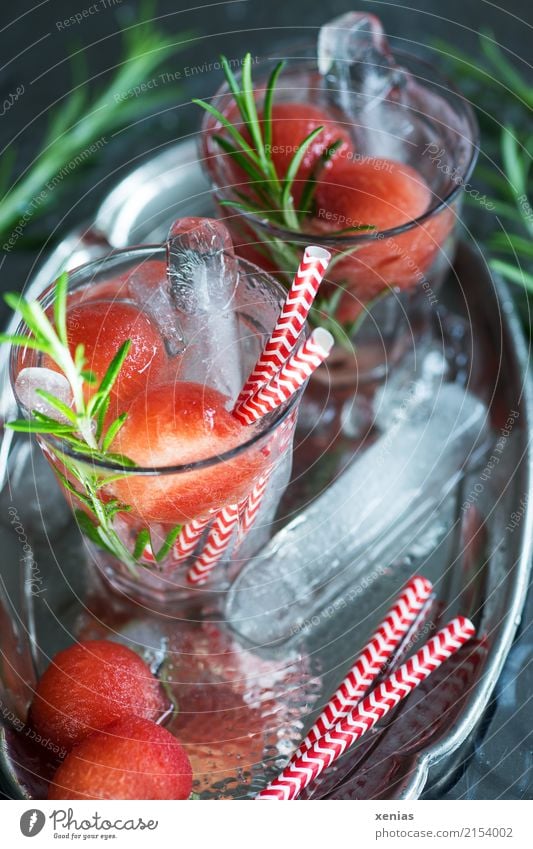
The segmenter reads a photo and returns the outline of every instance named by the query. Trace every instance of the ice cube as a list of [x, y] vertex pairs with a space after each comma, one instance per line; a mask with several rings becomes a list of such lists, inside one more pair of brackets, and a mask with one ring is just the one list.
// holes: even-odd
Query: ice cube
[[381, 387], [377, 389], [374, 401], [374, 425], [384, 432], [398, 419], [409, 417], [409, 407], [426, 403], [435, 396], [450, 370], [449, 365], [442, 351], [435, 344], [424, 355], [417, 351], [408, 353], [401, 362], [397, 364]]
[[134, 270], [129, 279], [127, 293], [133, 301], [154, 320], [163, 339], [168, 355], [172, 357], [177, 356], [183, 353], [185, 346], [179, 319], [170, 291], [170, 286], [165, 269], [161, 269], [161, 276], [145, 265], [141, 265], [139, 269]]
[[181, 314], [181, 325], [185, 343], [185, 349], [180, 365], [180, 376], [185, 379], [208, 384], [235, 400], [242, 386], [243, 380], [234, 297], [239, 278], [238, 261], [234, 254], [231, 238], [224, 225], [214, 219], [200, 218], [187, 218], [176, 221], [171, 227], [167, 242], [167, 268], [173, 302]]
[[388, 567], [421, 527], [426, 533], [428, 522], [438, 520], [439, 506], [462, 474], [461, 470], [477, 442], [486, 438], [486, 408], [478, 399], [455, 384], [444, 384], [431, 399], [409, 405], [408, 414], [400, 418], [318, 498], [275, 536], [265, 550], [249, 562], [231, 587], [226, 606], [226, 616], [232, 628], [251, 641], [260, 645], [281, 640], [299, 632], [301, 624], [352, 587], [371, 568]]
[[403, 100], [409, 77], [405, 70], [396, 65], [379, 19], [373, 15], [361, 12], [349, 12], [336, 18], [321, 28], [318, 39], [318, 67], [330, 100], [351, 120], [359, 148], [377, 157], [401, 158], [401, 150], [405, 139], [413, 134], [413, 126]]
[[359, 12], [348, 12], [321, 27], [318, 39], [318, 68], [332, 96], [338, 98], [338, 104], [348, 115], [371, 108], [389, 95], [391, 91], [401, 83], [404, 74], [395, 64], [379, 19], [371, 14]]
[[72, 404], [72, 392], [70, 384], [66, 377], [60, 373], [44, 367], [29, 367], [21, 370], [18, 375], [15, 382], [15, 393], [20, 404], [29, 412], [36, 411], [42, 413], [63, 423], [69, 422], [67, 418], [45, 399], [38, 394], [38, 390], [44, 390], [55, 397], [68, 406]]

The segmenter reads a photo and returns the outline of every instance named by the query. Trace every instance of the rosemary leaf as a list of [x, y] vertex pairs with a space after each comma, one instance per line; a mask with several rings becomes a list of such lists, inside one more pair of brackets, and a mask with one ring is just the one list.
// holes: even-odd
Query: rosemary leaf
[[74, 355], [74, 360], [75, 366], [79, 369], [80, 373], [83, 373], [83, 368], [85, 364], [85, 348], [84, 344], [80, 343], [76, 347]]
[[221, 54], [221, 64], [227, 81], [235, 101], [238, 107], [244, 122], [248, 121], [248, 117], [244, 106], [241, 91], [239, 87], [235, 76], [226, 57]]
[[68, 349], [68, 343], [66, 322], [67, 306], [68, 272], [64, 272], [56, 279], [54, 298], [54, 318], [57, 334], [62, 344]]
[[5, 423], [5, 427], [13, 431], [34, 434], [54, 434], [64, 436], [72, 432], [72, 428], [68, 425], [62, 425], [56, 422], [55, 424], [48, 424], [45, 422], [41, 422], [34, 420], [20, 419]]
[[97, 382], [97, 378], [95, 374], [91, 371], [83, 369], [80, 373], [85, 382], [89, 383], [91, 385], [95, 385]]
[[92, 417], [97, 415], [101, 406], [109, 395], [116, 381], [123, 364], [128, 354], [131, 347], [131, 340], [126, 340], [120, 347], [107, 369], [107, 370], [101, 381], [100, 385], [88, 403], [87, 408], [88, 415]]
[[49, 347], [42, 342], [40, 342], [35, 339], [21, 335], [0, 333], [0, 344], [5, 343], [40, 351], [44, 353], [49, 353]]
[[92, 512], [93, 512], [93, 506], [89, 497], [79, 491], [63, 473], [54, 466], [54, 472], [59, 478], [64, 488], [72, 494]]
[[40, 396], [72, 423], [73, 425], [77, 426], [77, 417], [74, 411], [62, 401], [47, 391], [42, 389], [36, 389], [36, 394]]
[[182, 529], [182, 525], [178, 524], [168, 533], [166, 537], [164, 542], [159, 550], [155, 555], [156, 561], [160, 562], [167, 556], [175, 542], [180, 533]]
[[264, 137], [265, 149], [270, 148], [272, 141], [272, 113], [274, 93], [279, 76], [285, 65], [285, 61], [280, 61], [275, 67], [271, 74], [267, 84], [263, 109], [263, 119]]
[[296, 174], [301, 164], [307, 150], [316, 137], [323, 132], [325, 127], [321, 126], [312, 131], [301, 143], [289, 164], [285, 178], [283, 182], [281, 198], [281, 207], [283, 211], [289, 210], [287, 223], [295, 229], [299, 229], [299, 223], [297, 218], [294, 213], [294, 205], [291, 192]]
[[124, 412], [114, 420], [107, 430], [104, 438], [102, 441], [102, 451], [107, 452], [113, 441], [126, 420], [128, 414]]
[[338, 139], [324, 151], [313, 168], [305, 184], [302, 192], [298, 214], [301, 220], [310, 213], [313, 199], [315, 193], [317, 180], [325, 165], [332, 157], [342, 143], [342, 139]]
[[247, 53], [244, 58], [242, 72], [242, 78], [243, 100], [245, 107], [248, 120], [247, 125], [254, 143], [265, 172], [268, 170], [267, 159], [257, 110], [257, 106], [254, 94], [252, 79], [252, 58], [250, 53]]
[[227, 131], [238, 147], [242, 148], [252, 161], [260, 168], [262, 165], [261, 160], [239, 132], [229, 120], [217, 109], [205, 101], [198, 99], [193, 99], [193, 103], [202, 107], [218, 121]]
[[127, 468], [135, 468], [137, 465], [133, 460], [123, 454], [107, 452], [105, 455], [105, 459], [111, 462], [118, 464]]
[[516, 256], [521, 254], [527, 256], [533, 259], [533, 242], [529, 238], [506, 232], [501, 232], [493, 235], [490, 239], [489, 243], [493, 248], [511, 253]]
[[84, 511], [78, 509], [74, 512], [80, 529], [93, 543], [107, 551], [109, 554], [114, 555], [115, 553], [111, 547], [102, 539], [98, 531], [98, 526], [93, 523]]
[[248, 159], [245, 154], [240, 152], [238, 148], [222, 136], [214, 135], [213, 138], [222, 149], [229, 154], [236, 164], [240, 167], [254, 180], [260, 182], [264, 180], [264, 176], [260, 170], [252, 163]]
[[109, 409], [110, 401], [110, 396], [108, 395], [103, 401], [99, 408], [97, 419], [97, 425], [95, 434], [97, 442], [101, 442], [100, 441], [103, 431], [105, 420]]
[[533, 274], [528, 272], [523, 269], [500, 260], [495, 259], [490, 261], [490, 266], [493, 270], [512, 282], [522, 286], [528, 291], [533, 293]]
[[133, 550], [132, 555], [135, 560], [139, 560], [146, 546], [151, 544], [150, 532], [147, 528], [143, 528], [138, 534], [136, 538], [135, 544]]
[[533, 92], [530, 86], [524, 81], [519, 73], [506, 58], [493, 36], [489, 31], [484, 31], [480, 40], [481, 47], [490, 64], [494, 68], [497, 75], [498, 83], [507, 87], [523, 104], [533, 108]]

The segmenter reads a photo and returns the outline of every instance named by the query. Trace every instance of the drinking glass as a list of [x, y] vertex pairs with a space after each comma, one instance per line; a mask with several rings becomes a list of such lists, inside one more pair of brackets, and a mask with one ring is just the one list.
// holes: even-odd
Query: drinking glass
[[[121, 462], [104, 462], [77, 451], [58, 437], [40, 434], [36, 439], [55, 472], [85, 537], [90, 563], [102, 572], [111, 585], [141, 603], [161, 605], [205, 597], [205, 592], [224, 591], [245, 560], [267, 541], [278, 504], [291, 473], [293, 433], [303, 386], [290, 400], [252, 426], [243, 428], [243, 440], [226, 452], [183, 464], [153, 468], [124, 466]], [[97, 299], [122, 300], [124, 288], [132, 278], [147, 280], [154, 293], [167, 284], [166, 246], [145, 246], [115, 251], [70, 273], [68, 294], [69, 306]], [[271, 276], [244, 259], [239, 259], [238, 278], [231, 307], [237, 317], [240, 375], [243, 385], [277, 320], [285, 294], [283, 287]], [[212, 538], [213, 528], [222, 508], [239, 516], [231, 528], [231, 541], [203, 584], [191, 585], [188, 576]], [[42, 356], [27, 348], [12, 348], [10, 375], [15, 394], [17, 377], [24, 368], [43, 365]], [[39, 299], [45, 311], [53, 305], [55, 288], [52, 284]], [[187, 555], [179, 544], [184, 527], [189, 530]], [[109, 504], [114, 500], [124, 507], [110, 517]], [[96, 504], [87, 502], [87, 490], [98, 493]], [[22, 322], [17, 333], [28, 334]], [[150, 297], [146, 305], [146, 314], [150, 316]], [[176, 374], [180, 356], [176, 354]]]
[[[477, 124], [469, 104], [433, 66], [407, 52], [391, 51], [397, 66], [406, 71], [401, 99], [393, 93], [379, 101], [379, 119], [376, 110], [363, 110], [357, 122], [333, 107], [325, 81], [318, 71], [314, 45], [305, 44], [286, 51], [285, 65], [276, 88], [274, 103], [308, 103], [327, 111], [354, 138], [354, 152], [339, 152], [356, 160], [375, 162], [376, 171], [386, 166], [386, 160], [395, 160], [415, 168], [429, 186], [432, 198], [429, 208], [415, 220], [384, 230], [364, 230], [351, 234], [330, 236], [323, 225], [331, 211], [315, 210], [313, 231], [297, 233], [274, 225], [261, 216], [222, 205], [225, 201], [240, 200], [236, 192], [243, 190], [229, 155], [222, 151], [215, 138], [222, 130], [216, 119], [206, 111], [200, 141], [201, 159], [220, 213], [232, 235], [236, 252], [287, 282], [306, 245], [313, 242], [331, 251], [334, 263], [320, 291], [323, 299], [335, 304], [333, 317], [339, 343], [328, 364], [328, 382], [339, 387], [372, 384], [385, 378], [391, 368], [410, 351], [429, 340], [432, 316], [439, 304], [442, 281], [454, 257], [463, 196], [477, 156]], [[278, 59], [254, 64], [254, 84], [261, 109], [266, 82]], [[210, 102], [224, 115], [235, 115], [231, 93], [225, 83]], [[359, 225], [366, 222], [338, 221], [339, 228]]]

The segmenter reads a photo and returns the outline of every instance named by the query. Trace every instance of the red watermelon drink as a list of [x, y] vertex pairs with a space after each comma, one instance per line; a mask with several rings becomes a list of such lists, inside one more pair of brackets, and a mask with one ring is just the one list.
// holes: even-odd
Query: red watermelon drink
[[[349, 357], [339, 381], [375, 380], [425, 335], [432, 312], [438, 304], [440, 285], [453, 257], [462, 193], [475, 161], [476, 124], [469, 106], [433, 68], [411, 55], [391, 51], [378, 19], [365, 13], [348, 13], [321, 28], [317, 45], [288, 51], [285, 62], [244, 63], [241, 74], [226, 66], [227, 82], [204, 107], [201, 147], [203, 163], [239, 254], [252, 260], [283, 279], [310, 238], [334, 255], [315, 320], [327, 322], [342, 349], [356, 343], [357, 367]], [[243, 94], [253, 86], [254, 102]]]
[[[293, 433], [300, 392], [252, 425], [242, 424], [231, 410], [278, 317], [285, 291], [277, 282], [248, 262], [234, 257], [227, 230], [210, 219], [184, 219], [174, 224], [166, 246], [116, 251], [59, 279], [36, 304], [19, 303], [24, 320], [13, 342], [12, 379], [15, 395], [26, 418], [11, 425], [19, 430], [34, 430], [87, 539], [90, 556], [113, 584], [139, 600], [164, 603], [190, 598], [204, 582], [207, 589], [225, 587], [240, 558], [262, 545], [290, 472]], [[210, 568], [191, 582], [192, 567], [210, 555]]]

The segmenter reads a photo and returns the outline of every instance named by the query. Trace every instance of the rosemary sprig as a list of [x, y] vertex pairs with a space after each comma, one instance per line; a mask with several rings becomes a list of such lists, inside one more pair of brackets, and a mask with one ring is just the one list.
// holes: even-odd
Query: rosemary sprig
[[[483, 32], [480, 39], [483, 62], [474, 62], [471, 57], [442, 41], [435, 42], [454, 70], [461, 88], [465, 89], [476, 106], [478, 118], [483, 132], [483, 145], [490, 167], [484, 164], [477, 169], [477, 174], [492, 194], [486, 207], [499, 219], [499, 232], [493, 226], [488, 238], [482, 230], [480, 236], [496, 256], [490, 262], [491, 268], [527, 293], [533, 292], [533, 249], [531, 245], [533, 234], [533, 183], [532, 179], [533, 137], [531, 130], [531, 113], [533, 109], [533, 90], [531, 84], [507, 58], [491, 33]], [[523, 311], [524, 320], [529, 328], [529, 308]], [[498, 102], [498, 113], [494, 115], [495, 94]], [[470, 205], [477, 204], [477, 200], [471, 200]]]
[[[32, 433], [55, 434], [77, 451], [81, 450], [97, 459], [110, 459], [108, 448], [125, 420], [125, 415], [116, 419], [105, 432], [100, 427], [100, 436], [97, 438], [98, 425], [95, 418], [104, 405], [108, 404], [111, 392], [131, 346], [130, 340], [126, 340], [115, 355], [100, 383], [87, 401], [85, 397], [86, 385], [95, 386], [96, 377], [85, 369], [84, 346], [78, 345], [73, 357], [68, 346], [66, 323], [66, 300], [69, 274], [65, 272], [56, 280], [54, 294], [53, 325], [39, 301], [30, 301], [14, 293], [4, 294], [5, 301], [15, 311], [20, 312], [29, 332], [27, 336], [0, 333], [0, 343], [6, 343], [21, 347], [29, 347], [52, 360], [69, 382], [73, 399], [73, 408], [41, 388], [35, 391], [62, 416], [62, 420], [58, 421], [34, 410], [30, 419], [20, 419], [7, 425], [14, 430]], [[135, 465], [124, 457], [126, 465]]]
[[[181, 48], [188, 36], [184, 33], [177, 39], [163, 34], [151, 24], [152, 3], [144, 3], [143, 22], [123, 30], [123, 56], [108, 84], [92, 95], [80, 66], [84, 56], [81, 50], [73, 55], [74, 70], [74, 89], [65, 101], [52, 112], [47, 131], [37, 156], [15, 180], [12, 175], [15, 164], [14, 148], [7, 148], [0, 158], [1, 191], [3, 195], [0, 207], [0, 236], [6, 237], [26, 212], [30, 213], [32, 221], [45, 210], [49, 203], [68, 181], [53, 179], [62, 174], [65, 167], [87, 162], [93, 155], [97, 155], [109, 140], [108, 136], [152, 109], [175, 101], [176, 89], [168, 86], [162, 91], [157, 87], [149, 88], [143, 98], [129, 94], [153, 75], [155, 71], [172, 53]], [[13, 241], [13, 248], [18, 244], [18, 239]]]
[[[122, 561], [135, 574], [147, 542], [152, 544], [149, 529], [140, 530], [134, 549], [130, 552], [115, 529], [114, 521], [117, 514], [129, 512], [130, 506], [101, 493], [104, 487], [131, 474], [136, 464], [125, 455], [111, 451], [115, 438], [126, 420], [127, 414], [122, 413], [108, 423], [107, 418], [112, 392], [131, 346], [131, 341], [127, 340], [120, 346], [99, 383], [94, 374], [86, 369], [84, 346], [78, 345], [73, 355], [69, 348], [67, 332], [67, 301], [68, 275], [65, 271], [55, 282], [52, 318], [47, 314], [39, 302], [31, 301], [12, 293], [5, 295], [6, 303], [22, 315], [28, 332], [17, 334], [0, 333], [0, 342], [34, 350], [53, 361], [68, 381], [72, 394], [72, 402], [70, 406], [46, 390], [37, 388], [36, 393], [46, 401], [50, 409], [58, 414], [58, 419], [37, 410], [28, 410], [29, 417], [9, 422], [5, 426], [15, 431], [56, 438], [51, 448], [64, 472], [54, 463], [54, 470], [63, 487], [86, 509], [74, 510], [80, 527], [90, 540]], [[180, 525], [171, 529], [159, 551], [154, 556], [158, 563], [167, 556], [181, 529]], [[112, 472], [100, 467], [94, 461], [117, 464], [125, 469]], [[73, 457], [71, 451], [81, 456]]]
[[[278, 174], [271, 153], [271, 145], [273, 133], [272, 116], [276, 86], [285, 65], [283, 61], [279, 62], [271, 72], [264, 95], [262, 115], [260, 120], [252, 76], [252, 58], [249, 52], [243, 60], [240, 85], [225, 56], [221, 56], [221, 62], [228, 86], [241, 118], [247, 137], [219, 110], [210, 103], [198, 99], [192, 100], [216, 119], [225, 133], [212, 136], [219, 146], [246, 174], [249, 179], [247, 186], [251, 194], [245, 194], [235, 191], [238, 200], [225, 199], [222, 204], [242, 212], [246, 212], [295, 233], [305, 232], [305, 222], [312, 210], [312, 202], [319, 173], [341, 143], [341, 139], [335, 140], [324, 153], [305, 182], [298, 209], [295, 202], [294, 187], [297, 174], [308, 148], [324, 130], [323, 126], [316, 127], [299, 144], [290, 161], [284, 176]], [[262, 240], [270, 244], [270, 237], [262, 232]], [[366, 228], [352, 227], [349, 232], [356, 232]], [[273, 248], [279, 253], [279, 245]], [[327, 235], [337, 235], [333, 232]]]
[[[245, 130], [234, 124], [219, 110], [210, 103], [198, 99], [193, 101], [216, 119], [222, 130], [212, 136], [218, 145], [248, 177], [246, 193], [235, 187], [232, 191], [233, 197], [220, 200], [220, 205], [246, 216], [246, 226], [258, 237], [254, 249], [274, 263], [279, 277], [289, 286], [301, 257], [301, 245], [289, 238], [291, 233], [304, 234], [314, 210], [313, 205], [317, 182], [324, 167], [342, 143], [340, 138], [329, 144], [315, 164], [304, 184], [298, 205], [295, 200], [295, 180], [309, 146], [323, 133], [324, 127], [320, 126], [311, 131], [297, 147], [284, 175], [278, 174], [271, 152], [273, 133], [273, 111], [277, 83], [285, 65], [283, 60], [276, 65], [270, 75], [264, 94], [261, 120], [258, 111], [258, 100], [253, 88], [251, 55], [247, 54], [243, 60], [240, 84], [227, 59], [222, 55], [221, 62], [227, 83]], [[326, 319], [337, 341], [351, 350], [352, 346], [348, 337], [351, 329], [341, 327], [330, 308], [335, 299], [324, 299], [320, 309], [311, 311], [310, 319], [312, 323]], [[344, 236], [374, 229], [371, 224], [328, 232], [328, 237]], [[339, 253], [330, 262], [329, 271], [341, 260], [358, 249], [355, 245]], [[286, 238], [282, 239], [262, 226], [265, 222], [289, 232]]]

